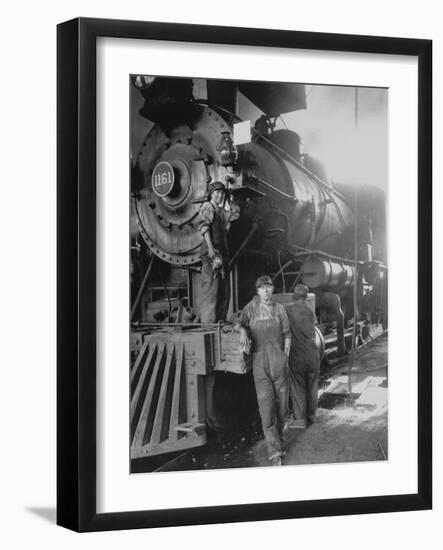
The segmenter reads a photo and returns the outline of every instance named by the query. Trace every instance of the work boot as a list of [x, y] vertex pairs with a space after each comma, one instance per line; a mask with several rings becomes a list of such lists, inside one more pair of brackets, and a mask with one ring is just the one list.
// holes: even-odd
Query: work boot
[[291, 429], [303, 429], [307, 427], [306, 421], [302, 419], [294, 419], [288, 424], [288, 428]]
[[281, 455], [276, 455], [278, 456], [273, 456], [270, 460], [272, 466], [282, 466], [282, 464]]
[[309, 416], [308, 421], [308, 426], [309, 426], [316, 423], [317, 422], [315, 414], [314, 416]]

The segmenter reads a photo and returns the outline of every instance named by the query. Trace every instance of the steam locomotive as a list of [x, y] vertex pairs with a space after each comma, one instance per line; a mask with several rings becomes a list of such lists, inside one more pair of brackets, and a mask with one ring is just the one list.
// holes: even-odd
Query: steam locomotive
[[[219, 406], [223, 409], [223, 394], [228, 400], [234, 388], [243, 387], [250, 371], [248, 360], [239, 350], [238, 337], [228, 322], [205, 326], [198, 322], [198, 280], [200, 268], [199, 252], [202, 238], [198, 230], [198, 213], [211, 181], [223, 181], [228, 189], [227, 200], [237, 205], [241, 213], [229, 231], [231, 300], [227, 319], [231, 320], [253, 296], [255, 279], [264, 273], [272, 275], [276, 301], [290, 303], [293, 286], [301, 281], [310, 288], [310, 301], [318, 319], [317, 340], [326, 361], [343, 354], [353, 344], [365, 341], [387, 326], [387, 289], [385, 195], [379, 188], [333, 184], [319, 161], [303, 152], [300, 136], [292, 130], [275, 128], [280, 114], [306, 108], [305, 86], [290, 84], [186, 79], [135, 75], [131, 77], [132, 112], [146, 122], [132, 127], [133, 134], [147, 131], [131, 161], [131, 293], [131, 455], [133, 459], [195, 447], [206, 442], [206, 407], [210, 399], [208, 379], [223, 389]], [[240, 97], [258, 115], [254, 123], [241, 120], [237, 114]], [[198, 98], [202, 85], [206, 87], [205, 99]]]

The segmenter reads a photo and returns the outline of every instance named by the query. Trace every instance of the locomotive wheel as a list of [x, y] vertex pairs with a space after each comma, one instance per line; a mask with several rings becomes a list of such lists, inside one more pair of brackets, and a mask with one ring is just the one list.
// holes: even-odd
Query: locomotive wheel
[[213, 402], [213, 410], [215, 413], [215, 422], [209, 418], [208, 426], [215, 431], [223, 433], [227, 433], [241, 430], [247, 428], [252, 425], [258, 414], [258, 408], [255, 388], [252, 376], [252, 373], [243, 374], [239, 374], [216, 372], [214, 378], [214, 384], [212, 396]]

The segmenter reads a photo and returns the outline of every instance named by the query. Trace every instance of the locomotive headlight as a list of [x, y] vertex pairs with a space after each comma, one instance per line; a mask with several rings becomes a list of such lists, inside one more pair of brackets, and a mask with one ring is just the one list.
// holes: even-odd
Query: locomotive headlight
[[217, 146], [217, 150], [219, 154], [222, 166], [227, 166], [232, 165], [237, 161], [238, 153], [233, 142], [231, 137], [230, 132], [223, 132], [221, 140]]
[[224, 160], [228, 160], [231, 154], [231, 150], [229, 148], [225, 147], [219, 151], [221, 159]]

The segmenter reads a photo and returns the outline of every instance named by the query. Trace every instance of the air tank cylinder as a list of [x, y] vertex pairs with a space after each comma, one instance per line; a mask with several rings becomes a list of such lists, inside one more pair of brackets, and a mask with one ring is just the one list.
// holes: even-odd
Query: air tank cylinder
[[354, 269], [352, 265], [342, 262], [316, 256], [310, 256], [304, 264], [301, 271], [301, 278], [304, 284], [313, 289], [323, 288], [321, 289], [337, 290], [352, 285], [354, 278]]

